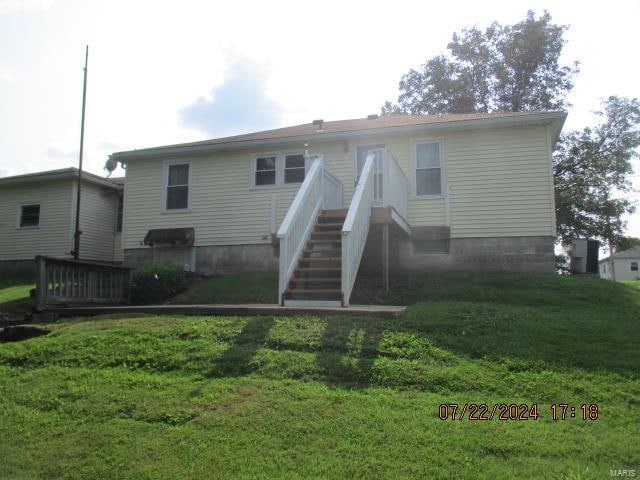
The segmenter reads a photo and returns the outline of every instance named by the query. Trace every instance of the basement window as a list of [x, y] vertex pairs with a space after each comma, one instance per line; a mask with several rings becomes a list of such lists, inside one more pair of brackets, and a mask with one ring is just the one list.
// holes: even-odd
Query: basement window
[[40, 211], [40, 204], [34, 204], [32, 205], [22, 205], [20, 209], [19, 228], [39, 227]]
[[188, 209], [189, 205], [189, 197], [190, 165], [187, 163], [181, 163], [179, 164], [169, 164], [167, 174], [166, 199], [166, 210]]
[[413, 254], [444, 254], [449, 253], [449, 239], [434, 239], [430, 240], [413, 240]]

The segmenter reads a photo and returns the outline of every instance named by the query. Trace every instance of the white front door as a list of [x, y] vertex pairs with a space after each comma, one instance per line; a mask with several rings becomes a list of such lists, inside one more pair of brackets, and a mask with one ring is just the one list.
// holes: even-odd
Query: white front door
[[374, 203], [378, 205], [382, 204], [383, 166], [383, 153], [385, 146], [384, 144], [373, 144], [369, 145], [358, 145], [356, 148], [356, 176], [355, 180], [356, 186], [359, 179], [368, 155], [372, 152], [374, 155], [374, 164], [373, 168], [374, 178]]

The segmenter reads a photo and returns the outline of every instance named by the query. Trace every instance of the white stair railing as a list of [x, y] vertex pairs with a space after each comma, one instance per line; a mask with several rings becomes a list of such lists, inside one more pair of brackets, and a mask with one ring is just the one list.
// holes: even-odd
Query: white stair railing
[[350, 205], [342, 230], [342, 275], [341, 284], [343, 299], [343, 306], [348, 307], [352, 290], [368, 235], [371, 217], [371, 212], [374, 202], [374, 177], [373, 173], [374, 159], [374, 154], [370, 153], [367, 157]]
[[284, 304], [284, 294], [289, 280], [295, 268], [307, 241], [313, 229], [321, 209], [326, 208], [338, 208], [342, 201], [342, 183], [324, 169], [324, 160], [322, 156], [318, 156], [314, 161], [296, 195], [277, 233], [280, 245], [279, 272], [279, 303]]
[[406, 221], [407, 219], [407, 202], [410, 182], [407, 177], [390, 151], [385, 150], [385, 155], [383, 161], [383, 197], [382, 205], [385, 207], [393, 207], [400, 216]]

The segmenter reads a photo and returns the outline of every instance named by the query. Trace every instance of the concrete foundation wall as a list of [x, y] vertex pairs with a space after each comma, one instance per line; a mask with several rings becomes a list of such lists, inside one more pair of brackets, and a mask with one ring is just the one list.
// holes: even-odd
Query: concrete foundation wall
[[12, 273], [16, 272], [25, 273], [35, 273], [35, 263], [33, 259], [25, 259], [23, 260], [0, 260], [0, 273]]
[[465, 238], [450, 238], [450, 248], [448, 254], [414, 254], [411, 241], [404, 240], [398, 242], [399, 261], [397, 267], [401, 270], [416, 271], [434, 269], [452, 270], [524, 272], [538, 272], [551, 273], [555, 270], [554, 237], [550, 236], [534, 236], [530, 237]]
[[[390, 243], [390, 270], [394, 272], [411, 271], [427, 271], [432, 270], [534, 272], [552, 273], [555, 267], [554, 238], [550, 236], [532, 237], [466, 238], [450, 239], [450, 252], [441, 254], [414, 254], [412, 242], [406, 239], [392, 237]], [[252, 245], [208, 246], [196, 247], [196, 272], [206, 275], [264, 271], [278, 271], [278, 262], [277, 247], [267, 244]], [[381, 269], [381, 245], [379, 229], [372, 229], [366, 246], [361, 265], [361, 273], [374, 273]], [[125, 264], [133, 267], [153, 261], [153, 251], [149, 248], [124, 250]]]
[[[277, 247], [268, 244], [250, 245], [206, 246], [195, 247], [195, 256], [196, 272], [207, 275], [232, 274], [232, 273], [278, 271], [278, 264]], [[125, 265], [135, 267], [147, 263], [153, 263], [153, 252], [151, 248], [142, 248], [138, 249], [124, 249], [124, 257]]]

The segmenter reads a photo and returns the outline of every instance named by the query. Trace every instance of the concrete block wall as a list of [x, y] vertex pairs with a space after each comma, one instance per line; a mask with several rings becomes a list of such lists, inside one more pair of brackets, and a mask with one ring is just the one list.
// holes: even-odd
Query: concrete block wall
[[[394, 235], [390, 242], [390, 268], [392, 272], [446, 270], [469, 271], [541, 272], [552, 273], [555, 267], [554, 238], [550, 236], [530, 237], [467, 238], [450, 239], [450, 253], [414, 254], [411, 240]], [[205, 246], [196, 247], [196, 272], [207, 275], [231, 274], [245, 272], [278, 272], [278, 247], [267, 244], [253, 245]], [[372, 228], [363, 256], [361, 267], [361, 273], [375, 273], [381, 269], [381, 240], [379, 228]], [[124, 250], [125, 264], [133, 267], [153, 261], [153, 254], [150, 248]]]

